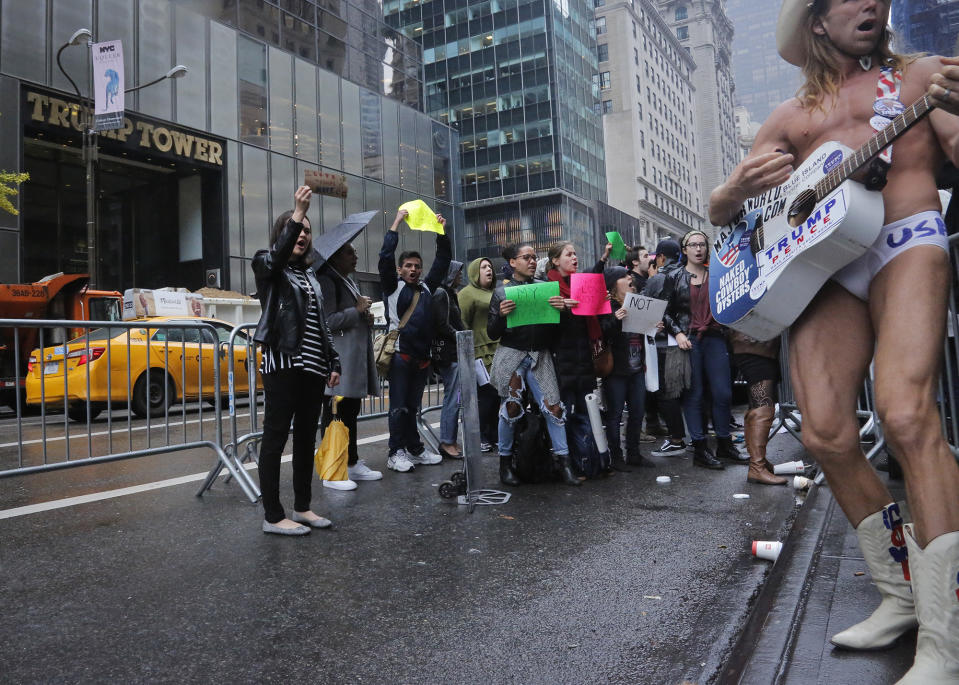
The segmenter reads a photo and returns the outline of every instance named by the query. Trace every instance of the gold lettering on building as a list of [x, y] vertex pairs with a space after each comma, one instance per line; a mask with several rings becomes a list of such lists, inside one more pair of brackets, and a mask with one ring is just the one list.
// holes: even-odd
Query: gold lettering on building
[[[170, 128], [143, 121], [135, 121], [125, 116], [122, 128], [101, 132], [102, 136], [125, 143], [130, 137], [132, 143], [144, 148], [157, 150], [164, 153], [172, 151], [176, 156], [222, 166], [223, 146], [217, 142]], [[81, 111], [79, 105], [56, 97], [28, 91], [25, 99], [32, 107], [30, 118], [34, 121], [77, 131], [83, 131]]]

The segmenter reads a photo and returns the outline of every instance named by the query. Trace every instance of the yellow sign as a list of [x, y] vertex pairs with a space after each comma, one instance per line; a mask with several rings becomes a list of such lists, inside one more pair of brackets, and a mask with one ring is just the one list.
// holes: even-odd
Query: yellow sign
[[[157, 125], [141, 120], [134, 121], [129, 117], [124, 117], [123, 127], [100, 133], [101, 136], [126, 144], [173, 154], [179, 157], [222, 166], [223, 147], [220, 143], [172, 128]], [[60, 98], [29, 91], [26, 96], [28, 103], [32, 104], [31, 120], [82, 132], [83, 128], [81, 118], [79, 105]]]
[[423, 200], [415, 200], [410, 202], [405, 203], [398, 208], [401, 210], [405, 210], [409, 213], [405, 220], [412, 230], [430, 231], [444, 236], [445, 232], [443, 225], [439, 223], [435, 214]]

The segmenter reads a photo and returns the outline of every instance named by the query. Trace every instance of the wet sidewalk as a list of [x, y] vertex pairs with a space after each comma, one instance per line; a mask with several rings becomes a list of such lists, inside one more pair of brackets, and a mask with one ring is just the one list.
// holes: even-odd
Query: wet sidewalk
[[[879, 605], [879, 597], [859, 548], [856, 534], [826, 485], [812, 489], [785, 542], [783, 550], [754, 606], [751, 616], [720, 682], [762, 685], [808, 685], [812, 683], [866, 683], [880, 685], [895, 683], [911, 666], [915, 649], [916, 630], [906, 633], [889, 651], [853, 652], [834, 648], [828, 640], [831, 636], [865, 619]], [[904, 500], [903, 483], [880, 474], [897, 500]]]

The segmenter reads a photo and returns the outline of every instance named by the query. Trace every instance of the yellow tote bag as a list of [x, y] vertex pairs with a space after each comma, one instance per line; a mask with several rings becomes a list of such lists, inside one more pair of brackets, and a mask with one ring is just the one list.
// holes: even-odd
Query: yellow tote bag
[[341, 397], [337, 396], [332, 401], [333, 419], [326, 430], [314, 458], [316, 471], [320, 478], [329, 481], [341, 481], [348, 480], [348, 458], [349, 430], [337, 416], [337, 405]]

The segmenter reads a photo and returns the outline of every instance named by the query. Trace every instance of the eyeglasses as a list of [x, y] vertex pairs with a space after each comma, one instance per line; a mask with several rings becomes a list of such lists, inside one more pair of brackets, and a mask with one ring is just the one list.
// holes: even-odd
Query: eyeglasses
[[695, 243], [687, 243], [686, 246], [687, 248], [698, 249], [704, 249], [708, 245], [704, 242], [697, 242]]
[[514, 259], [519, 259], [527, 261], [535, 261], [536, 259], [536, 255], [534, 254], [525, 254], [523, 255], [517, 255]]

